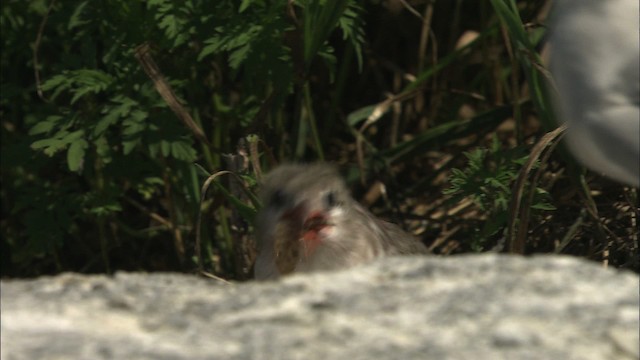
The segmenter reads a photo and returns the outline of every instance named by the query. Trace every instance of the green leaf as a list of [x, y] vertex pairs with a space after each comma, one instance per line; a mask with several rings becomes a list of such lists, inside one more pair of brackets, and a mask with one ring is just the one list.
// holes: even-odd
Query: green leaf
[[193, 162], [196, 158], [196, 152], [188, 142], [182, 141], [176, 141], [171, 143], [171, 154], [174, 158], [188, 162]]
[[141, 143], [141, 139], [139, 138], [135, 138], [127, 140], [126, 140], [122, 142], [123, 150], [123, 154], [125, 155], [129, 155], [135, 148], [137, 146]]
[[54, 138], [50, 138], [48, 139], [44, 139], [36, 141], [31, 144], [31, 148], [35, 150], [46, 148], [57, 147], [61, 147], [66, 143], [58, 139]]
[[553, 205], [552, 204], [543, 202], [544, 203], [538, 203], [534, 204], [531, 206], [533, 209], [547, 211], [551, 211], [556, 210], [556, 207]]
[[253, 223], [256, 215], [257, 211], [256, 209], [244, 203], [240, 200], [234, 196], [225, 188], [220, 184], [214, 180], [214, 184], [216, 185], [217, 189], [221, 191], [225, 197], [245, 220], [249, 223]]
[[39, 122], [32, 127], [29, 131], [29, 135], [36, 135], [49, 132], [56, 127], [56, 126], [63, 117], [57, 115], [48, 116], [44, 121]]
[[242, 64], [246, 59], [250, 53], [251, 49], [251, 45], [248, 43], [244, 45], [236, 48], [231, 53], [229, 57], [229, 64], [232, 69], [237, 70]]
[[111, 149], [110, 147], [107, 138], [104, 136], [102, 136], [93, 141], [96, 148], [96, 152], [100, 157], [105, 164], [111, 163], [112, 159]]
[[53, 76], [53, 77], [45, 81], [42, 85], [42, 89], [43, 91], [47, 91], [51, 90], [55, 88], [62, 87], [68, 88], [70, 85], [70, 83], [65, 73], [63, 71], [63, 74]]
[[69, 144], [76, 141], [76, 140], [81, 139], [84, 135], [84, 130], [76, 130], [76, 131], [69, 133], [64, 136], [61, 136], [61, 139], [68, 144]]
[[347, 123], [353, 127], [364, 120], [366, 120], [373, 112], [378, 105], [374, 104], [372, 105], [366, 106], [352, 112], [347, 116]]
[[305, 67], [309, 69], [314, 58], [325, 43], [343, 15], [347, 6], [348, 1], [344, 0], [328, 0], [324, 1], [312, 0], [306, 3], [303, 18], [303, 31], [304, 47], [303, 51]]
[[83, 139], [78, 139], [71, 143], [67, 153], [67, 162], [69, 170], [76, 172], [81, 172], [83, 167], [85, 151], [88, 147], [88, 142]]
[[242, 1], [238, 10], [238, 13], [243, 13], [249, 6], [254, 1], [250, 0], [242, 0]]
[[215, 53], [219, 50], [219, 46], [216, 44], [209, 44], [204, 46], [200, 52], [197, 57], [197, 61], [200, 61], [207, 56], [211, 54]]
[[170, 142], [165, 140], [161, 140], [160, 144], [162, 156], [166, 157], [169, 156], [169, 155], [171, 151], [171, 144]]
[[83, 1], [85, 2], [80, 3], [75, 9], [68, 22], [67, 28], [70, 30], [74, 30], [73, 29], [89, 23], [89, 20], [86, 20], [82, 19], [82, 14], [84, 10], [88, 3], [88, 1]]

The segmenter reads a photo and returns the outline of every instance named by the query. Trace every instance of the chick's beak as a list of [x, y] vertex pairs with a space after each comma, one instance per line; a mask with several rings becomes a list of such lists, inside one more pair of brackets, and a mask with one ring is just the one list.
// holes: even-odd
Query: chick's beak
[[308, 215], [303, 224], [303, 228], [300, 240], [302, 243], [305, 258], [310, 257], [321, 243], [322, 237], [321, 232], [330, 226], [326, 213], [319, 211], [313, 211]]
[[282, 215], [282, 219], [290, 223], [296, 230], [303, 251], [302, 253], [305, 258], [309, 258], [314, 253], [321, 242], [323, 236], [322, 232], [326, 229], [331, 226], [326, 212], [318, 210], [310, 211], [304, 202], [290, 209]]

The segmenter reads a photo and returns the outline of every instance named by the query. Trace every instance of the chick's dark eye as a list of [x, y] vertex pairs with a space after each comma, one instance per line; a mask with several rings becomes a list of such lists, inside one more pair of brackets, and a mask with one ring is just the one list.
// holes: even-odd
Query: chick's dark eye
[[332, 191], [329, 191], [325, 196], [325, 201], [327, 206], [329, 207], [333, 207], [337, 205], [338, 205], [338, 201], [336, 193]]
[[271, 196], [269, 200], [269, 203], [271, 206], [280, 207], [284, 206], [286, 202], [286, 197], [285, 193], [281, 190], [276, 190]]

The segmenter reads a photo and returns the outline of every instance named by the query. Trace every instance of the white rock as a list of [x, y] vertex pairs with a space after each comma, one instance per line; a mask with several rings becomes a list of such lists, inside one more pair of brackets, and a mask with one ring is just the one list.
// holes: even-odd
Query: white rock
[[638, 359], [638, 337], [639, 277], [634, 273], [603, 269], [597, 264], [574, 258], [549, 256], [527, 258], [492, 255], [469, 255], [443, 258], [422, 257], [389, 258], [342, 272], [292, 276], [280, 281], [221, 285], [208, 280], [180, 274], [119, 273], [115, 277], [67, 275], [30, 280], [2, 281], [1, 356], [3, 360], [42, 359], [472, 359]]

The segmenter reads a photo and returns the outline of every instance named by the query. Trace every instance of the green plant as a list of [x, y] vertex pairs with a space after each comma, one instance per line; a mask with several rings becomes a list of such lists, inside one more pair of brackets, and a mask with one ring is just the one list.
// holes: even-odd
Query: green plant
[[[467, 159], [467, 167], [463, 169], [452, 169], [449, 181], [450, 187], [442, 192], [447, 195], [453, 195], [450, 202], [459, 202], [465, 198], [470, 199], [477, 207], [481, 213], [485, 223], [472, 234], [469, 246], [475, 251], [483, 251], [492, 237], [505, 231], [509, 218], [515, 214], [509, 214], [509, 205], [513, 195], [511, 189], [521, 167], [527, 160], [526, 148], [522, 146], [510, 149], [503, 149], [495, 136], [489, 148], [478, 148], [463, 154]], [[533, 216], [537, 216], [546, 211], [554, 210], [549, 193], [540, 187], [536, 187], [531, 207]]]
[[[297, 143], [288, 143], [272, 138], [268, 144], [284, 157], [306, 147], [309, 127], [299, 126], [297, 117], [304, 113], [306, 123], [315, 128], [308, 76], [317, 59], [323, 59], [322, 66], [335, 74], [334, 49], [328, 39], [337, 28], [361, 58], [362, 30], [361, 10], [355, 1], [186, 1], [151, 0], [140, 2], [116, 1], [105, 3], [86, 1], [74, 3], [36, 1], [3, 3], [1, 22], [6, 44], [14, 44], [2, 53], [2, 108], [12, 110], [4, 118], [12, 132], [3, 131], [3, 184], [11, 186], [12, 192], [3, 191], [4, 212], [11, 218], [3, 224], [4, 242], [12, 255], [8, 261], [18, 273], [32, 267], [34, 275], [50, 268], [103, 271], [135, 265], [137, 257], [150, 260], [158, 252], [148, 246], [150, 240], [172, 250], [158, 263], [161, 267], [190, 269], [196, 265], [192, 262], [194, 227], [204, 175], [195, 169], [195, 162], [212, 172], [224, 166], [223, 154], [233, 153], [238, 141], [251, 132], [276, 133], [283, 139], [293, 126], [299, 127]], [[238, 278], [237, 256], [226, 202], [236, 198], [216, 195], [205, 215], [214, 220], [205, 223], [207, 265]], [[150, 80], [141, 61], [153, 61], [159, 76]], [[32, 50], [16, 45], [34, 41], [24, 39], [24, 33], [38, 34]], [[180, 122], [175, 106], [193, 120], [188, 126]], [[293, 101], [300, 110], [294, 114], [287, 112], [286, 103]], [[146, 58], [139, 57], [142, 44], [148, 44]], [[20, 89], [20, 80], [28, 83], [27, 91]], [[177, 105], [168, 103], [166, 96], [172, 97]], [[316, 150], [322, 155], [321, 145], [316, 141]], [[31, 83], [34, 69], [37, 83]], [[40, 24], [29, 19], [42, 19]]]

